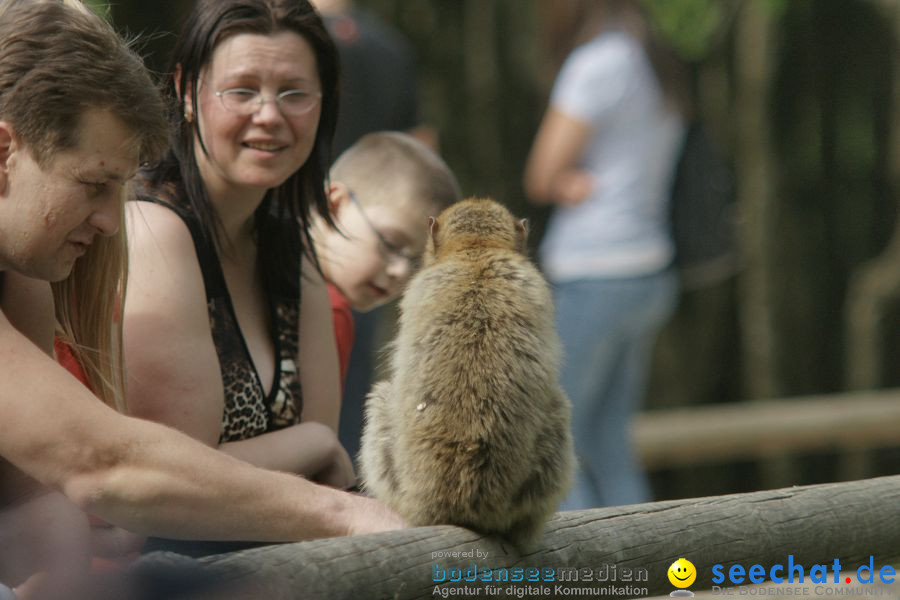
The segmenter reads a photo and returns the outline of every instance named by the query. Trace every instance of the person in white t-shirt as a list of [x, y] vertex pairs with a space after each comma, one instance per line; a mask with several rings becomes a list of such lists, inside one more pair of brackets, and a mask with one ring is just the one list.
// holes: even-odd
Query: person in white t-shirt
[[669, 223], [669, 189], [685, 128], [675, 85], [668, 89], [669, 77], [662, 77], [664, 66], [649, 39], [645, 19], [636, 1], [573, 1], [568, 5], [581, 34], [568, 38], [578, 45], [566, 58], [553, 85], [549, 106], [533, 144], [525, 172], [525, 190], [534, 203], [556, 205], [539, 251], [541, 266], [554, 287], [558, 327], [565, 351], [561, 379], [573, 405], [573, 432], [580, 464], [574, 488], [562, 506], [564, 510], [635, 503], [650, 500], [649, 486], [630, 446], [629, 424], [643, 397], [655, 338], [675, 307], [678, 280], [671, 266], [674, 252]]

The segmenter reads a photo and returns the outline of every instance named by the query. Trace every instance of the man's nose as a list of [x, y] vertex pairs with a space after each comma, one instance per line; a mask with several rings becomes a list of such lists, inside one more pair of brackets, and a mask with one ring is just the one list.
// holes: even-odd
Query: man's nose
[[116, 191], [107, 193], [102, 202], [92, 214], [88, 217], [88, 224], [92, 226], [100, 234], [106, 236], [111, 236], [116, 234], [120, 226], [122, 215], [122, 206], [123, 200], [120, 189], [116, 189]]

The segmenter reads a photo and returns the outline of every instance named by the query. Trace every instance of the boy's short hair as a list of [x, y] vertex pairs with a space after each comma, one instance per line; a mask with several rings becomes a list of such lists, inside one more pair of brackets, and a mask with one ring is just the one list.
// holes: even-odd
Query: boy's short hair
[[366, 205], [396, 205], [410, 202], [424, 204], [438, 213], [451, 204], [461, 199], [461, 191], [457, 180], [444, 161], [433, 151], [410, 135], [400, 132], [385, 131], [366, 134], [338, 157], [330, 172], [330, 180], [342, 183], [351, 189], [360, 202]]
[[0, 120], [10, 121], [40, 165], [45, 166], [58, 151], [76, 147], [81, 115], [88, 109], [108, 110], [130, 129], [143, 160], [154, 160], [168, 144], [168, 128], [164, 115], [162, 98], [139, 58], [118, 36], [112, 27], [76, 0], [0, 0]]

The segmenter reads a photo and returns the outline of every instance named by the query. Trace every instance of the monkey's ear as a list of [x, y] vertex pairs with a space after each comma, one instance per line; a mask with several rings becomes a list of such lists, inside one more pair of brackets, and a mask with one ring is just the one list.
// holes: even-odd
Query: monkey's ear
[[429, 234], [430, 244], [432, 251], [436, 251], [438, 246], [437, 238], [437, 234], [439, 230], [439, 225], [437, 221], [434, 217], [428, 216], [428, 223], [430, 235]]
[[528, 220], [524, 218], [516, 222], [516, 241], [517, 249], [524, 254], [527, 248], [527, 239], [529, 223]]

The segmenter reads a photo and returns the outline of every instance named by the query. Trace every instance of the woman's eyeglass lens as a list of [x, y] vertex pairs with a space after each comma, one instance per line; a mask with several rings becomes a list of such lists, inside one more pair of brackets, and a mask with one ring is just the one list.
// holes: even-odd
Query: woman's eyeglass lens
[[226, 90], [216, 91], [215, 95], [219, 97], [224, 107], [230, 111], [243, 115], [249, 115], [261, 110], [266, 101], [274, 101], [285, 115], [298, 116], [305, 114], [314, 108], [321, 98], [321, 92], [309, 92], [304, 90], [294, 89], [281, 92], [273, 98], [266, 98], [259, 92], [251, 89], [241, 88], [231, 88]]

